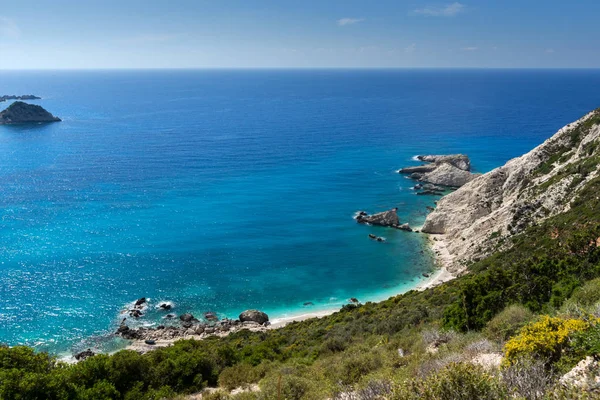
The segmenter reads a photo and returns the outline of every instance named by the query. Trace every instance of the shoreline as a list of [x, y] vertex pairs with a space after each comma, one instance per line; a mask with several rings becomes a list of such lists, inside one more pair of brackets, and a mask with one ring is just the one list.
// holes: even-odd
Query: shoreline
[[[435, 271], [430, 276], [423, 280], [413, 287], [391, 295], [385, 298], [374, 300], [372, 302], [380, 302], [413, 290], [422, 291], [435, 287], [456, 277], [446, 268], [451, 264], [452, 258], [447, 249], [444, 241], [437, 238], [438, 235], [431, 235], [427, 234], [426, 243], [432, 251], [433, 262], [436, 267]], [[270, 325], [266, 327], [245, 327], [251, 331], [265, 331], [283, 328], [287, 325], [294, 322], [299, 322], [315, 318], [322, 318], [333, 314], [340, 311], [340, 307], [310, 312], [304, 312], [294, 315], [273, 318]], [[186, 340], [190, 339], [199, 340], [203, 340], [208, 337], [213, 336], [223, 337], [227, 336], [232, 332], [222, 332], [218, 333], [197, 335], [188, 335], [172, 339], [158, 339], [154, 345], [148, 345], [142, 340], [134, 340], [122, 350], [131, 350], [143, 353], [151, 351], [158, 348], [170, 346], [178, 340]]]
[[[434, 242], [429, 234], [427, 234], [427, 244], [433, 252], [433, 260], [436, 266], [434, 272], [427, 278], [416, 284], [413, 288], [396, 293], [384, 299], [378, 299], [371, 302], [379, 302], [384, 301], [392, 297], [404, 294], [412, 290], [422, 291], [430, 289], [457, 277], [449, 271], [447, 267], [451, 261], [451, 257], [445, 247], [445, 242]], [[292, 322], [299, 322], [313, 318], [321, 318], [332, 314], [339, 311], [341, 308], [334, 308], [330, 309], [311, 312], [305, 312], [300, 314], [282, 317], [278, 318], [274, 318], [272, 323], [268, 329], [275, 329], [283, 327]], [[446, 251], [440, 255], [434, 250], [442, 250]], [[434, 243], [436, 244], [434, 249]]]

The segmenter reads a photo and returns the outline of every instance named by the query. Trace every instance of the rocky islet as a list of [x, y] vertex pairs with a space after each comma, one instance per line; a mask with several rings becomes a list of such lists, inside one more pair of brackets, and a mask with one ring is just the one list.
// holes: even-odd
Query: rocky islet
[[0, 113], [0, 125], [9, 125], [35, 123], [42, 123], [59, 122], [61, 119], [53, 115], [40, 106], [26, 103], [20, 101], [16, 101], [10, 105], [10, 106]]

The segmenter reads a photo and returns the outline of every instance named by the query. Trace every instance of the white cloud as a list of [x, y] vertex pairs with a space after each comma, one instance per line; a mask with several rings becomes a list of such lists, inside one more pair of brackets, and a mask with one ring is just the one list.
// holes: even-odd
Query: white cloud
[[0, 38], [16, 39], [21, 36], [21, 31], [17, 25], [14, 21], [8, 18], [0, 16]]
[[419, 15], [438, 17], [452, 17], [464, 11], [466, 7], [464, 4], [457, 2], [443, 6], [435, 6], [427, 7], [420, 9], [415, 9], [412, 13]]
[[361, 22], [365, 20], [362, 18], [344, 18], [337, 20], [337, 26], [343, 26], [355, 24]]
[[412, 43], [404, 49], [404, 52], [407, 53], [413, 53], [416, 49], [416, 43]]
[[550, 54], [554, 53], [555, 51], [554, 49], [550, 48], [549, 48], [545, 50], [545, 53]]
[[478, 49], [478, 47], [477, 47], [471, 46], [473, 47], [465, 47], [460, 50], [467, 51], [477, 51]]

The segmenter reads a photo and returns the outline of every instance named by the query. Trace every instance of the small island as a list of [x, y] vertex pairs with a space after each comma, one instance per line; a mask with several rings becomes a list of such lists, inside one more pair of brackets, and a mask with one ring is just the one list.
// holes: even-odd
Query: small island
[[8, 100], [38, 100], [42, 98], [34, 95], [19, 95], [21, 96], [15, 95], [3, 95], [1, 96], [0, 97], [0, 102], [4, 102]]
[[61, 119], [54, 116], [43, 108], [43, 107], [26, 103], [19, 101], [13, 103], [6, 109], [0, 113], [0, 125], [35, 123], [44, 123], [61, 121]]

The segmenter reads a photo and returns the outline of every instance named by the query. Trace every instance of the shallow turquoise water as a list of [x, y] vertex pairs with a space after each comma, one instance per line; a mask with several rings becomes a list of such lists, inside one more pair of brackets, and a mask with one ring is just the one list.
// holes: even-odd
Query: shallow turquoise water
[[[114, 345], [108, 339], [125, 304], [142, 296], [175, 302], [175, 313], [214, 311], [231, 318], [247, 308], [261, 308], [273, 317], [338, 307], [353, 296], [363, 300], [378, 299], [415, 286], [423, 273], [432, 267], [421, 236], [383, 228], [359, 226], [351, 219], [356, 210], [379, 211], [398, 206], [401, 220], [418, 226], [424, 219], [427, 205], [433, 205], [434, 198], [414, 195], [411, 182], [394, 172], [402, 166], [413, 164], [412, 155], [426, 153], [468, 153], [478, 171], [485, 172], [531, 149], [566, 124], [599, 105], [600, 71], [403, 70], [399, 71], [264, 71], [0, 72], [0, 94], [35, 93], [45, 98], [37, 102], [65, 120], [60, 124], [0, 128], [0, 324], [0, 342], [31, 345], [57, 352], [93, 345], [107, 349]], [[140, 323], [158, 323], [162, 314], [153, 310]], [[384, 244], [368, 240], [368, 232], [388, 238]]]

